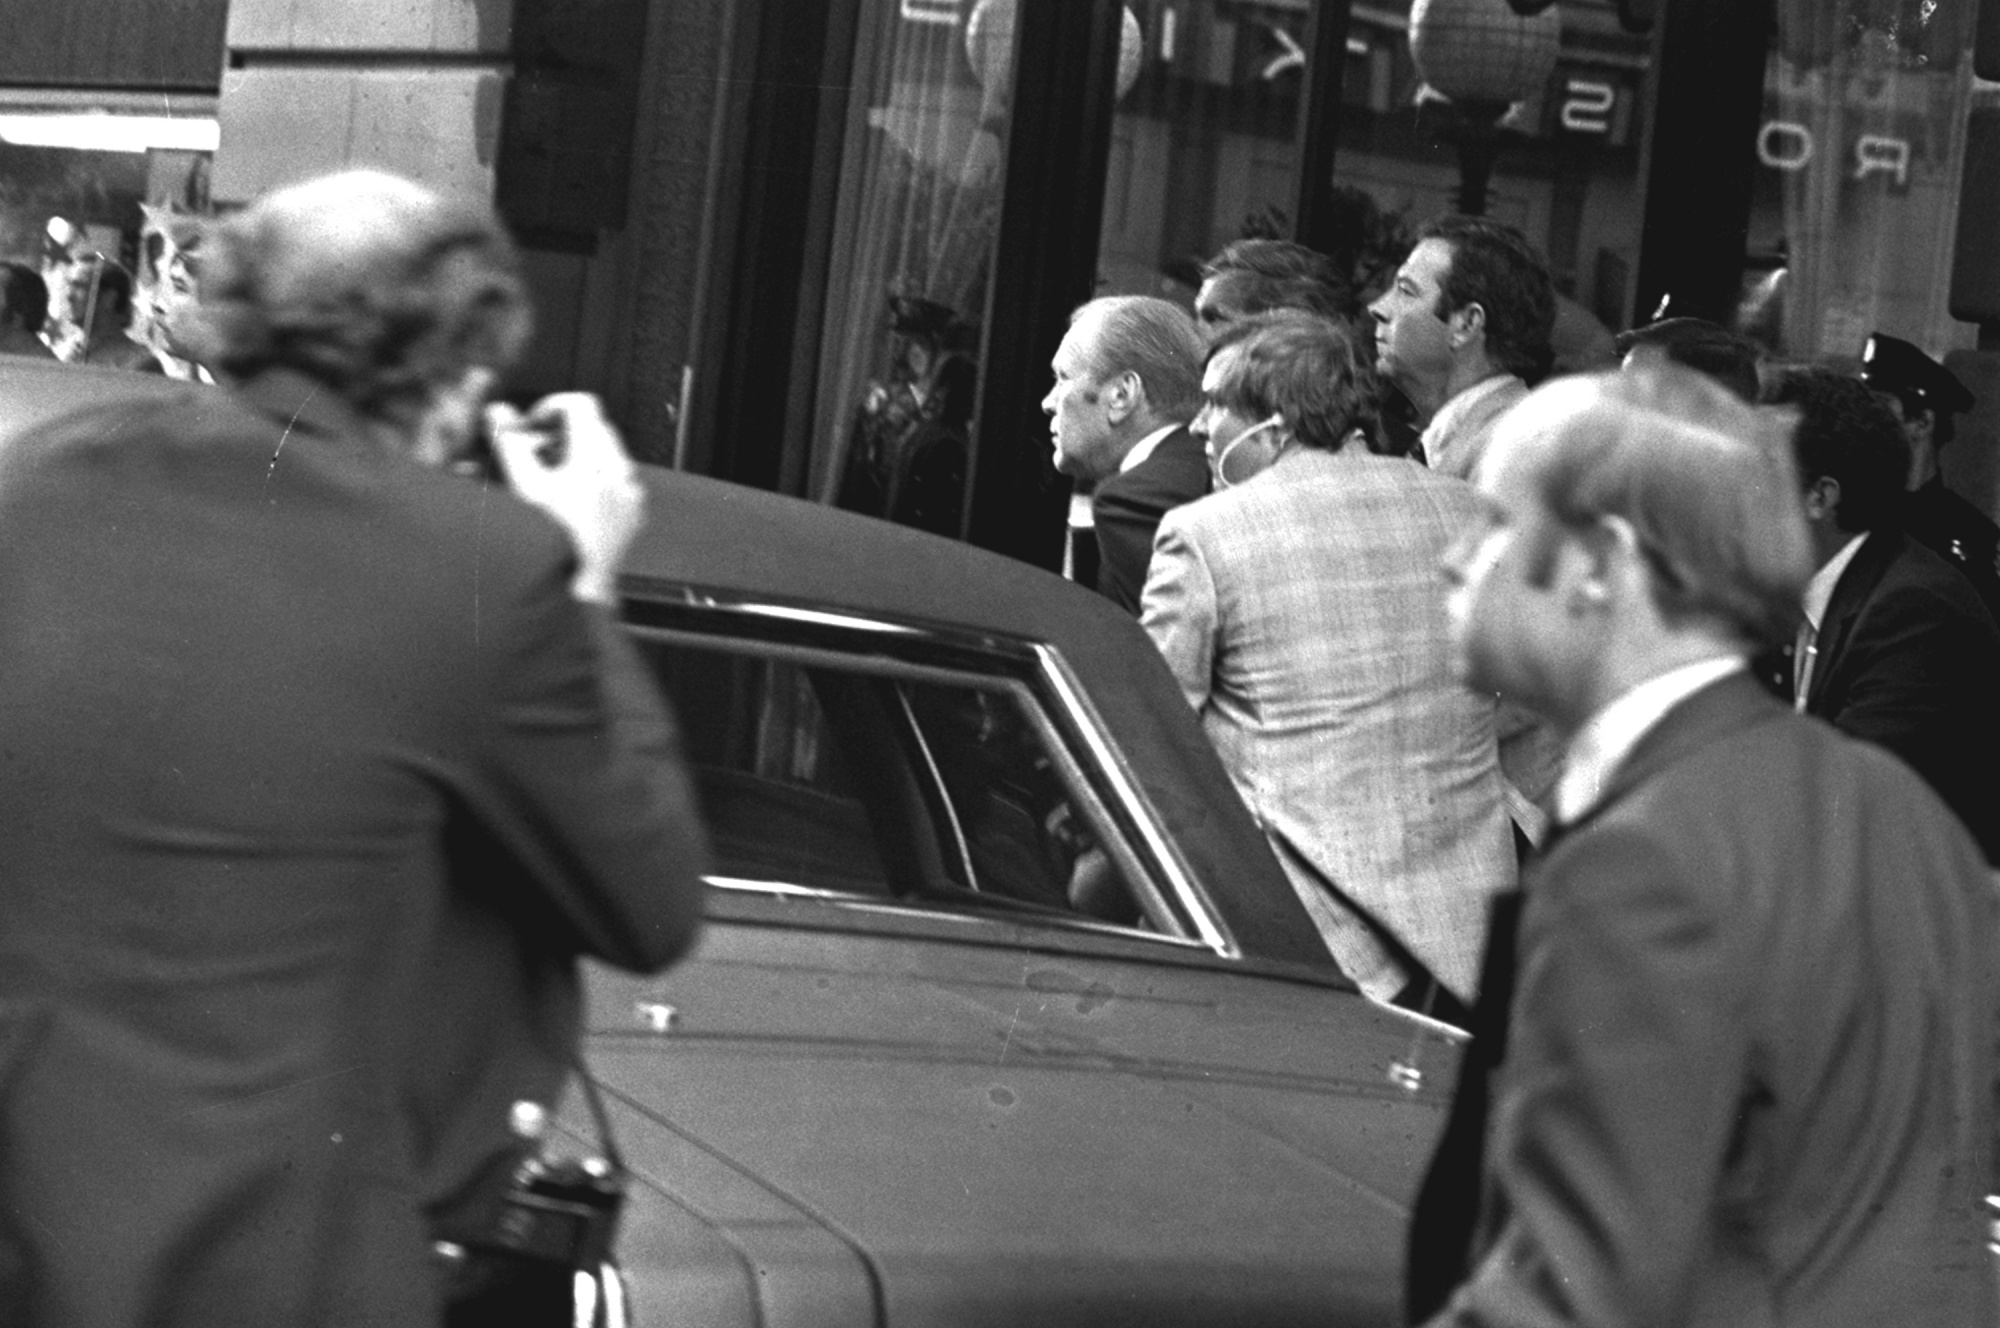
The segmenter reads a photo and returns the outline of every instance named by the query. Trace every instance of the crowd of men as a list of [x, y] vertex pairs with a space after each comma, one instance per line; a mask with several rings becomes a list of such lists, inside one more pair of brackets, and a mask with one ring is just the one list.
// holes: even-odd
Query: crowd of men
[[1359, 318], [1324, 258], [1282, 240], [1239, 241], [1207, 265], [1193, 316], [1166, 299], [1108, 296], [1076, 310], [1047, 401], [1061, 471], [1096, 484], [1100, 590], [1139, 617], [1174, 673], [1335, 960], [1369, 996], [1451, 1021], [1473, 1033], [1451, 1114], [1412, 1223], [1406, 1292], [1411, 1321], [1447, 1324], [1987, 1324], [1996, 1308], [1979, 1203], [1993, 1175], [2000, 786], [1988, 766], [2000, 744], [2000, 530], [1941, 483], [1936, 453], [1973, 400], [1954, 376], [1907, 341], [1871, 337], [1859, 372], [1768, 361], [1760, 346], [1714, 323], [1676, 318], [1625, 333], [1597, 372], [1551, 377], [1555, 300], [1545, 264], [1517, 231], [1486, 219], [1446, 217], [1424, 228], [1391, 284]]
[[[1194, 312], [1150, 296], [1095, 299], [1074, 312], [1045, 399], [1058, 469], [1092, 485], [1101, 590], [1150, 633], [1339, 967], [1369, 996], [1471, 1032], [1450, 1115], [1412, 1216], [1406, 1290], [1410, 1321], [1446, 1324], [1991, 1324], [1997, 1308], [1980, 1201], [1993, 1176], [2000, 785], [1982, 768], [2000, 737], [2000, 531], [1940, 484], [1936, 454], [1970, 394], [1914, 345], [1875, 336], [1857, 373], [1764, 362], [1757, 346], [1716, 325], [1675, 319], [1626, 334], [1623, 366], [1551, 377], [1555, 296], [1540, 256], [1506, 225], [1452, 216], [1425, 227], [1391, 284], [1364, 312], [1324, 258], [1280, 240], [1232, 244], [1207, 267]], [[518, 259], [494, 216], [395, 177], [357, 172], [284, 189], [218, 224], [176, 335], [227, 391], [122, 394], [47, 428], [0, 485], [9, 611], [0, 621], [0, 899], [0, 1318], [41, 1325], [242, 1322], [435, 1322], [442, 1308], [424, 1232], [502, 1146], [499, 1103], [549, 1098], [575, 1059], [577, 956], [654, 970], [687, 948], [705, 848], [668, 716], [605, 611], [618, 559], [644, 517], [629, 461], [591, 398], [562, 394], [521, 413], [487, 400], [529, 326]], [[86, 360], [126, 358], [130, 284], [108, 265], [91, 276]], [[48, 291], [10, 264], [0, 298], [0, 352], [37, 354]], [[485, 443], [518, 502], [448, 473]], [[265, 1009], [211, 999], [211, 974], [259, 973]], [[468, 893], [468, 869], [507, 888]]]

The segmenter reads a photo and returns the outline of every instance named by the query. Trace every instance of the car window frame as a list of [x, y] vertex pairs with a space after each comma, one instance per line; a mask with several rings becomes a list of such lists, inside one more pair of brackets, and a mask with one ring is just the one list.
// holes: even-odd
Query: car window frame
[[[1226, 959], [1243, 957], [1221, 910], [1177, 849], [1122, 757], [1080, 678], [1054, 646], [997, 633], [959, 630], [946, 625], [901, 622], [850, 611], [630, 577], [622, 585], [620, 625], [637, 640], [739, 654], [850, 673], [1012, 693], [1059, 772], [1065, 791], [1092, 826], [1149, 917], [1172, 919], [1173, 930], [1119, 925], [1079, 913], [1041, 915], [1012, 910], [997, 900], [979, 915], [1204, 951]], [[776, 882], [768, 893], [897, 915], [974, 916], [968, 910]], [[736, 877], [717, 879], [718, 888], [740, 891], [757, 887]], [[928, 773], [942, 796], [943, 783], [934, 769]]]

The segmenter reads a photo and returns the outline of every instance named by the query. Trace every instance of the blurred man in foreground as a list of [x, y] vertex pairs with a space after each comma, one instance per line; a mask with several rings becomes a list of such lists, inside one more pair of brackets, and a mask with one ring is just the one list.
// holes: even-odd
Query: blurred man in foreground
[[1222, 334], [1204, 371], [1204, 406], [1193, 427], [1213, 456], [1219, 492], [1166, 514], [1145, 589], [1143, 624], [1159, 646], [1336, 960], [1365, 992], [1463, 1025], [1470, 1004], [1490, 896], [1515, 882], [1515, 857], [1495, 745], [1495, 703], [1453, 677], [1445, 613], [1435, 592], [1438, 560], [1477, 511], [1471, 486], [1403, 459], [1370, 452], [1377, 384], [1354, 337], [1329, 320], [1288, 312], [1236, 324]]
[[578, 1050], [578, 954], [650, 971], [690, 944], [705, 850], [668, 718], [609, 616], [619, 555], [643, 522], [642, 494], [616, 438], [589, 397], [552, 397], [522, 416], [494, 407], [490, 440], [513, 491], [447, 469], [480, 441], [488, 390], [525, 343], [529, 313], [514, 251], [491, 212], [387, 175], [355, 172], [276, 192], [219, 225], [204, 254], [203, 353], [234, 385], [229, 391], [146, 380], [90, 387], [95, 406], [12, 441], [0, 464], [0, 584], [10, 606], [0, 625], [0, 1032], [0, 1301], [11, 1324], [72, 1328], [202, 1325], [436, 1325], [444, 1295], [425, 1220], [506, 1144], [515, 1099], [552, 1103]]
[[1185, 428], [1198, 404], [1203, 343], [1189, 314], [1169, 301], [1147, 296], [1115, 296], [1096, 299], [1078, 307], [1050, 365], [1055, 382], [1041, 405], [1050, 418], [1056, 470], [1096, 486], [1090, 505], [1099, 556], [1097, 590], [1136, 616], [1156, 530], [1163, 513], [1208, 492], [1208, 467], [1200, 445]]
[[1748, 676], [1746, 655], [1792, 634], [1812, 558], [1782, 418], [1755, 410], [1697, 374], [1663, 363], [1545, 386], [1502, 421], [1481, 485], [1487, 516], [1447, 564], [1460, 658], [1470, 680], [1530, 699], [1568, 739], [1552, 843], [1496, 911], [1473, 1032], [1448, 1126], [1412, 1222], [1410, 1317], [1441, 1325], [1968, 1325], [1994, 1322], [1995, 1286], [1979, 1205], [1989, 1170], [1997, 905], [1975, 844], [1923, 782], [1893, 757], [1791, 713]]

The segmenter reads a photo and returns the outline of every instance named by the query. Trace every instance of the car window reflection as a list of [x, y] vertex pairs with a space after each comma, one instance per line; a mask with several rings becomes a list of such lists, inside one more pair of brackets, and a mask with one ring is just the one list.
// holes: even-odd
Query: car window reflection
[[1002, 910], [1013, 916], [1084, 918], [1127, 926], [1149, 925], [1119, 865], [1102, 841], [1111, 831], [1072, 785], [1023, 689], [976, 677], [948, 681], [884, 674], [859, 658], [849, 667], [766, 657], [708, 643], [641, 638], [651, 668], [682, 717], [684, 743], [712, 836], [718, 879], [895, 900], [948, 910]]

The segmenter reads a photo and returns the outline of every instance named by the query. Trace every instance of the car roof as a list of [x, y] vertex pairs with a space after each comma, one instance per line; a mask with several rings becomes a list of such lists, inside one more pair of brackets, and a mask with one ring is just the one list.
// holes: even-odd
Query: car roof
[[1330, 962], [1309, 920], [1159, 652], [1134, 618], [1097, 592], [1018, 560], [881, 520], [718, 480], [647, 467], [648, 523], [625, 562], [629, 576], [839, 610], [898, 623], [995, 635], [1054, 648], [1080, 678], [1138, 782], [1201, 882], [1228, 882], [1224, 909], [1232, 936], [1247, 953], [1320, 966]]
[[[623, 589], [629, 596], [656, 593], [662, 585], [704, 589], [974, 635], [997, 636], [1054, 649], [1077, 675], [1128, 764], [1128, 769], [1200, 882], [1207, 884], [1234, 942], [1248, 955], [1324, 968], [1331, 964], [1316, 932], [1160, 655], [1134, 619], [1101, 596], [1040, 568], [958, 542], [800, 499], [652, 466], [639, 467], [648, 498], [647, 524], [627, 554]], [[0, 439], [79, 408], [125, 399], [135, 410], [197, 388], [157, 376], [0, 355]]]

